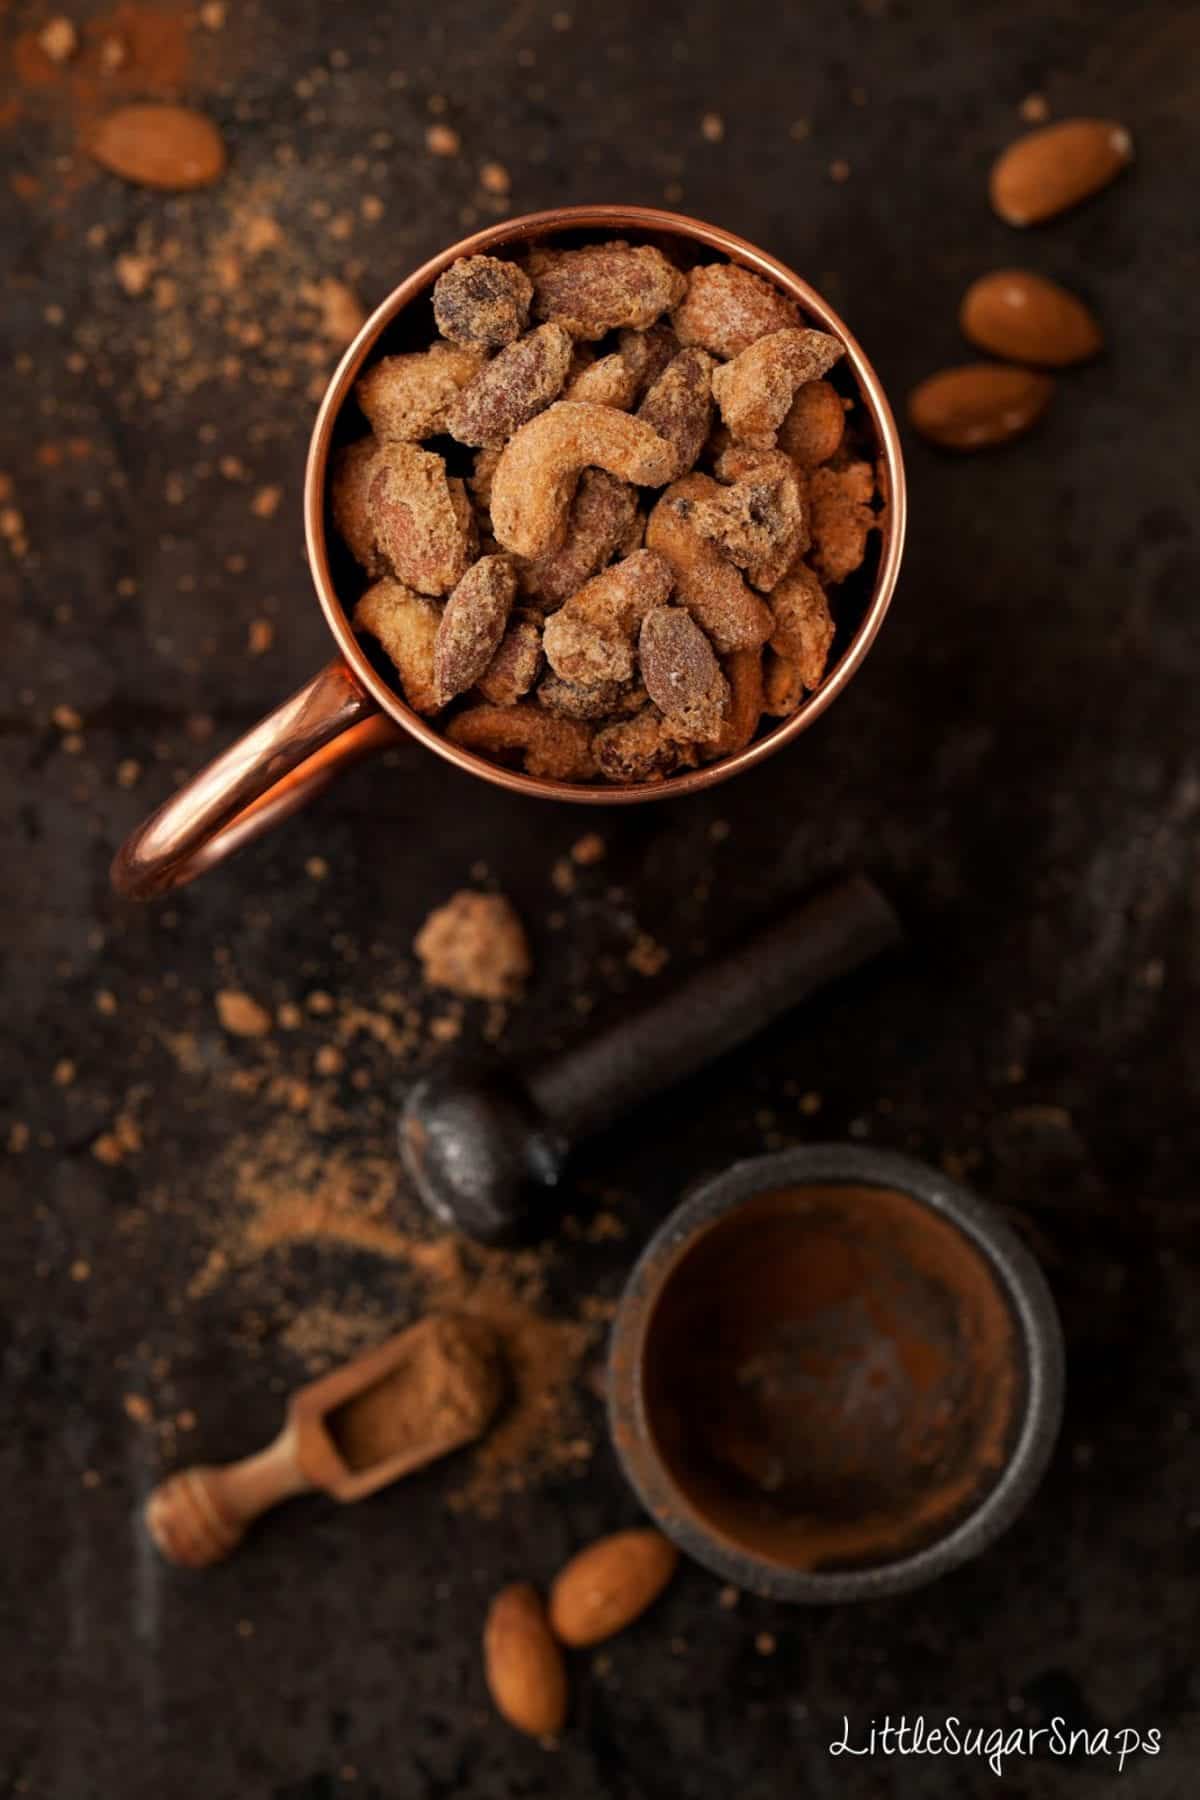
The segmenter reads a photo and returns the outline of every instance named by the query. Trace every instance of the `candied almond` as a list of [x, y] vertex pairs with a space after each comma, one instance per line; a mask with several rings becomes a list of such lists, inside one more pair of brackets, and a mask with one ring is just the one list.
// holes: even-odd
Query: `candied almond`
[[691, 469], [702, 449], [712, 423], [713, 409], [711, 383], [715, 365], [710, 353], [694, 347], [683, 350], [669, 363], [650, 388], [637, 410], [637, 417], [650, 424], [662, 437], [675, 446], [678, 456], [677, 474]]
[[554, 715], [531, 705], [499, 706], [483, 704], [458, 713], [446, 727], [446, 737], [463, 748], [504, 761], [521, 763], [530, 775], [572, 782], [584, 782], [596, 774], [589, 727], [577, 720]]
[[618, 333], [618, 350], [635, 378], [637, 392], [642, 395], [652, 386], [682, 347], [668, 322], [660, 321], [644, 330], [624, 329]]
[[732, 561], [745, 570], [752, 586], [769, 593], [808, 544], [807, 509], [795, 466], [788, 457], [779, 451], [762, 452], [734, 446], [718, 461], [718, 474], [731, 480], [731, 485], [708, 497], [677, 500], [676, 508], [696, 530], [716, 544]]
[[634, 784], [659, 781], [695, 760], [691, 746], [671, 737], [658, 710], [648, 705], [633, 718], [609, 725], [597, 731], [592, 741], [596, 763], [602, 775], [613, 783]]
[[1067, 119], [1023, 135], [999, 155], [991, 171], [989, 189], [993, 209], [1008, 224], [1020, 227], [1040, 223], [1078, 204], [1107, 186], [1133, 158], [1133, 146], [1130, 131], [1115, 121], [1092, 118]]
[[763, 675], [763, 652], [757, 648], [734, 652], [722, 660], [722, 669], [730, 690], [730, 694], [725, 720], [720, 734], [714, 742], [705, 746], [705, 760], [736, 753], [750, 743], [758, 728], [765, 706]]
[[611, 681], [585, 687], [566, 681], [550, 670], [541, 678], [536, 691], [536, 702], [552, 714], [590, 721], [615, 719], [636, 714], [648, 703], [648, 696], [643, 686], [635, 681], [619, 682]]
[[1003, 269], [977, 279], [967, 291], [960, 308], [960, 325], [966, 339], [989, 354], [1044, 367], [1062, 367], [1088, 360], [1102, 348], [1102, 334], [1094, 316], [1081, 300], [1060, 285], [1031, 271]]
[[591, 579], [546, 621], [542, 643], [551, 668], [566, 681], [581, 686], [628, 681], [634, 667], [633, 639], [647, 613], [667, 600], [674, 582], [668, 561], [651, 550], [639, 550]]
[[446, 602], [438, 631], [435, 652], [435, 676], [439, 705], [444, 705], [476, 684], [496, 655], [503, 638], [516, 588], [516, 579], [510, 558], [500, 555], [483, 556], [468, 569]]
[[565, 399], [576, 401], [588, 401], [625, 410], [631, 406], [637, 391], [637, 376], [618, 351], [604, 357], [592, 360], [579, 367], [569, 379], [563, 393]]
[[719, 482], [695, 471], [670, 486], [651, 512], [646, 531], [646, 547], [663, 555], [673, 570], [678, 597], [721, 654], [761, 646], [772, 630], [770, 610], [750, 588], [734, 565], [679, 513], [676, 501], [713, 498], [722, 492]]
[[688, 276], [686, 296], [671, 317], [680, 344], [701, 346], [722, 359], [733, 359], [764, 335], [799, 325], [799, 307], [761, 277], [732, 263], [717, 263], [698, 266]]
[[494, 475], [491, 511], [496, 538], [507, 548], [525, 557], [536, 557], [563, 539], [568, 508], [577, 477], [584, 468], [595, 465], [637, 485], [660, 486], [672, 478], [677, 460], [675, 449], [644, 422], [615, 409], [587, 403], [559, 401], [516, 431], [506, 446]]
[[511, 618], [495, 654], [476, 684], [484, 699], [495, 705], [513, 705], [534, 687], [544, 663], [539, 622], [527, 615]]
[[857, 569], [864, 559], [868, 534], [880, 522], [869, 504], [875, 492], [874, 473], [871, 463], [856, 460], [842, 466], [826, 465], [812, 472], [809, 478], [810, 523], [812, 545], [812, 561], [817, 573], [830, 583], [840, 582]]
[[845, 429], [845, 409], [842, 398], [829, 382], [819, 379], [803, 383], [797, 390], [793, 401], [779, 428], [777, 439], [778, 447], [792, 458], [801, 469], [810, 470], [829, 460], [840, 449]]
[[379, 446], [372, 464], [366, 505], [373, 524], [376, 544], [396, 578], [422, 593], [439, 596], [451, 590], [465, 573], [471, 557], [475, 526], [463, 481], [448, 477], [442, 457], [407, 443], [390, 443]]
[[540, 326], [499, 352], [461, 392], [446, 419], [446, 429], [461, 443], [476, 446], [501, 442], [550, 404], [563, 387], [571, 355], [571, 337], [556, 323]]
[[372, 435], [338, 449], [332, 460], [330, 476], [330, 509], [335, 528], [358, 563], [370, 574], [383, 574], [386, 565], [376, 543], [374, 520], [367, 502], [379, 444]]
[[355, 386], [355, 396], [378, 439], [415, 442], [445, 430], [448, 413], [462, 389], [476, 377], [484, 364], [477, 354], [448, 345], [432, 345], [428, 350], [385, 357], [372, 366]]
[[1055, 387], [1051, 378], [1035, 371], [998, 363], [975, 363], [947, 369], [925, 379], [909, 395], [909, 416], [914, 426], [925, 436], [942, 447], [965, 451], [983, 449], [1008, 442], [1029, 430], [1045, 411]]
[[720, 736], [729, 700], [729, 687], [707, 638], [684, 607], [660, 605], [645, 615], [639, 635], [639, 662], [642, 678], [651, 700], [663, 714], [670, 733], [687, 741], [713, 741]]
[[834, 635], [834, 624], [825, 593], [816, 575], [804, 563], [798, 563], [773, 591], [770, 604], [776, 625], [768, 644], [775, 655], [794, 666], [803, 689], [814, 690], [821, 684]]
[[435, 671], [435, 650], [441, 613], [438, 607], [391, 577], [378, 581], [364, 592], [353, 611], [352, 623], [357, 633], [368, 633], [377, 640], [397, 671], [404, 699], [418, 713], [431, 716], [440, 709]]
[[434, 319], [443, 337], [471, 349], [497, 350], [515, 341], [526, 329], [533, 289], [527, 275], [516, 264], [485, 255], [457, 259], [438, 279], [433, 290]]
[[628, 551], [638, 546], [632, 540], [637, 534], [638, 509], [637, 492], [630, 484], [599, 468], [584, 468], [569, 510], [563, 543], [538, 558], [522, 562], [517, 573], [523, 591], [536, 599], [546, 612], [559, 606], [605, 565], [619, 548]]
[[534, 284], [534, 316], [564, 324], [573, 336], [594, 341], [616, 328], [644, 328], [650, 326], [681, 299], [685, 290], [684, 277], [658, 249], [616, 241], [572, 250], [535, 249], [527, 264]]
[[772, 333], [758, 340], [730, 362], [715, 370], [711, 386], [723, 419], [736, 440], [761, 448], [770, 448], [800, 386], [822, 376], [843, 355], [843, 345], [830, 334], [810, 329], [791, 329]]

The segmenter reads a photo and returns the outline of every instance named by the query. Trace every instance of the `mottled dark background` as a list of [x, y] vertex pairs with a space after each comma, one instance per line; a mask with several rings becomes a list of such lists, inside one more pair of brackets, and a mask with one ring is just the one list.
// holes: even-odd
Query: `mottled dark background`
[[[157, 79], [211, 112], [229, 138], [230, 173], [211, 193], [165, 198], [87, 171], [74, 146], [98, 99], [40, 71], [22, 39], [48, 11], [4, 4], [4, 280], [3, 581], [4, 1197], [0, 1789], [60, 1799], [369, 1796], [956, 1796], [994, 1791], [992, 1775], [959, 1764], [829, 1759], [830, 1736], [884, 1714], [1161, 1728], [1164, 1754], [1126, 1767], [1119, 1792], [1168, 1800], [1195, 1792], [1198, 1503], [1196, 683], [1199, 670], [1194, 351], [1196, 20], [1171, 4], [635, 4], [229, 5]], [[322, 988], [369, 1004], [379, 982], [402, 983], [414, 928], [480, 862], [527, 918], [538, 972], [504, 1042], [514, 1054], [585, 1029], [573, 996], [610, 1018], [653, 987], [623, 960], [639, 929], [670, 951], [669, 975], [826, 872], [863, 865], [896, 896], [915, 940], [908, 961], [850, 985], [593, 1152], [588, 1187], [618, 1190], [625, 1241], [573, 1245], [553, 1280], [611, 1297], [637, 1244], [689, 1180], [763, 1144], [849, 1134], [948, 1162], [1015, 1217], [1042, 1258], [1067, 1323], [1070, 1389], [1062, 1445], [1035, 1504], [989, 1555], [925, 1592], [852, 1610], [790, 1611], [748, 1599], [729, 1612], [696, 1568], [595, 1667], [579, 1663], [573, 1724], [554, 1754], [518, 1739], [488, 1714], [476, 1644], [487, 1595], [505, 1577], [545, 1578], [577, 1542], [636, 1516], [602, 1441], [588, 1473], [529, 1490], [488, 1524], [449, 1513], [438, 1472], [353, 1510], [298, 1502], [227, 1567], [193, 1579], [161, 1567], [136, 1523], [148, 1486], [184, 1456], [233, 1456], [265, 1438], [302, 1366], [280, 1341], [285, 1307], [331, 1291], [386, 1309], [392, 1275], [369, 1256], [298, 1248], [190, 1302], [226, 1149], [262, 1127], [262, 1102], [230, 1079], [252, 1052], [216, 1027], [213, 990], [236, 985], [273, 1004]], [[411, 748], [358, 772], [272, 839], [163, 905], [115, 900], [105, 870], [120, 839], [177, 778], [308, 676], [329, 650], [299, 551], [299, 488], [315, 390], [338, 350], [315, 284], [335, 277], [370, 307], [415, 263], [493, 211], [478, 169], [492, 159], [510, 171], [513, 210], [595, 199], [672, 204], [740, 231], [807, 275], [844, 311], [894, 395], [962, 352], [954, 314], [967, 281], [1019, 261], [1077, 287], [1105, 322], [1108, 353], [1066, 379], [1036, 436], [990, 459], [953, 460], [910, 442], [911, 540], [894, 610], [864, 672], [814, 732], [757, 773], [694, 801], [606, 817], [607, 862], [564, 898], [549, 872], [594, 816], [510, 800]], [[988, 212], [985, 171], [1037, 92], [1055, 115], [1107, 113], [1132, 128], [1138, 161], [1115, 187], [1055, 225], [1018, 237]], [[1113, 1792], [1111, 1763], [1015, 1762], [1003, 1791], [1027, 1799]], [[380, 1136], [404, 1076], [376, 1054], [368, 1090], [347, 1086], [343, 1151]], [[109, 1163], [94, 1150], [123, 1115], [142, 1137]], [[429, 155], [425, 128], [438, 120], [461, 134], [458, 156]], [[283, 239], [248, 249], [245, 216], [267, 213]], [[252, 621], [266, 619], [274, 642], [248, 655]]]

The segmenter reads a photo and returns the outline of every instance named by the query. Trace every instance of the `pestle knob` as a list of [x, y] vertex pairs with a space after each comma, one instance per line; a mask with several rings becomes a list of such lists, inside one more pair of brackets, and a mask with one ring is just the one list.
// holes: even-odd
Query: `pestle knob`
[[290, 1422], [271, 1446], [228, 1467], [196, 1466], [172, 1474], [153, 1491], [145, 1506], [145, 1525], [164, 1558], [185, 1567], [205, 1567], [225, 1559], [240, 1542], [250, 1524], [262, 1513], [287, 1498], [309, 1490], [314, 1485], [298, 1466], [295, 1428]]
[[855, 875], [810, 899], [742, 945], [709, 963], [660, 1000], [544, 1065], [522, 1073], [454, 1064], [425, 1076], [407, 1095], [399, 1128], [401, 1157], [426, 1206], [443, 1223], [490, 1244], [536, 1235], [551, 1223], [554, 1194], [574, 1145], [754, 1036], [805, 997], [901, 941], [901, 927], [889, 903], [865, 877]]

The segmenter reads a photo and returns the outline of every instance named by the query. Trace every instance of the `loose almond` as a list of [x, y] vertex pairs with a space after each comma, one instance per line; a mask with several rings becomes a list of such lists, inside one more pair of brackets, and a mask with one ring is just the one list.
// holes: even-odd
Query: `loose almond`
[[573, 1647], [594, 1645], [622, 1630], [648, 1608], [671, 1580], [679, 1556], [674, 1546], [654, 1529], [633, 1529], [605, 1537], [577, 1554], [560, 1572], [551, 1589], [549, 1610], [551, 1627], [562, 1642]]
[[500, 1714], [517, 1729], [535, 1737], [554, 1737], [563, 1727], [567, 1709], [567, 1677], [561, 1651], [551, 1632], [540, 1596], [529, 1583], [516, 1583], [501, 1590], [494, 1598], [488, 1612], [483, 1641], [485, 1675], [490, 1694]]
[[909, 416], [914, 426], [926, 437], [945, 448], [968, 451], [1006, 443], [1030, 429], [1049, 403], [1054, 384], [1048, 376], [1026, 369], [995, 363], [975, 363], [945, 370], [921, 382], [909, 395]]
[[1107, 185], [1132, 160], [1133, 146], [1129, 130], [1115, 121], [1083, 118], [1063, 121], [1029, 133], [1013, 143], [997, 158], [990, 175], [990, 197], [995, 212], [1010, 225], [1021, 227], [1042, 222], [1083, 201]]
[[87, 144], [91, 155], [102, 167], [132, 183], [174, 191], [192, 190], [212, 184], [222, 173], [226, 159], [223, 140], [215, 125], [204, 115], [192, 109], [166, 104], [134, 104], [117, 109], [100, 121]]
[[1097, 321], [1082, 301], [1052, 281], [1026, 270], [1001, 270], [980, 278], [966, 291], [960, 311], [960, 325], [966, 339], [989, 354], [1046, 367], [1061, 367], [1087, 360], [1102, 348], [1102, 335]]

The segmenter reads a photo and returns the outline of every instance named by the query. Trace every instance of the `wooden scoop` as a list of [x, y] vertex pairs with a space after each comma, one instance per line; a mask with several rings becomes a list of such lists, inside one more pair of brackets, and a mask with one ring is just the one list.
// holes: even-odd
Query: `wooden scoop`
[[283, 1500], [306, 1491], [323, 1490], [342, 1502], [352, 1502], [478, 1438], [493, 1418], [505, 1390], [503, 1359], [494, 1330], [480, 1319], [448, 1314], [430, 1316], [370, 1352], [297, 1391], [290, 1400], [282, 1430], [269, 1447], [226, 1467], [197, 1466], [173, 1474], [149, 1495], [144, 1516], [151, 1537], [165, 1559], [184, 1566], [201, 1567], [223, 1560], [239, 1543], [251, 1521]]

